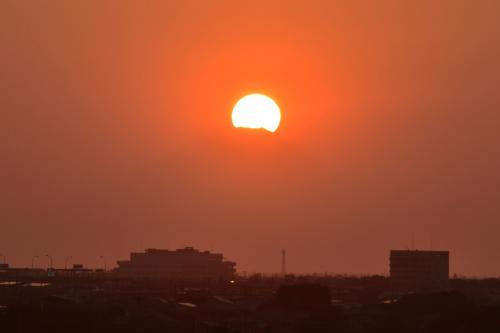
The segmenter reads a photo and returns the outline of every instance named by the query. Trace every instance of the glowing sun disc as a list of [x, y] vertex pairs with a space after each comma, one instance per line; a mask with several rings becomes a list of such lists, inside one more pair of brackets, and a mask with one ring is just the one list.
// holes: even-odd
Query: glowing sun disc
[[232, 122], [234, 127], [239, 128], [239, 127], [257, 129], [261, 128], [271, 132], [275, 132], [279, 126], [281, 118], [281, 114], [279, 106], [270, 97], [260, 94], [250, 94], [240, 99], [235, 105], [232, 111]]

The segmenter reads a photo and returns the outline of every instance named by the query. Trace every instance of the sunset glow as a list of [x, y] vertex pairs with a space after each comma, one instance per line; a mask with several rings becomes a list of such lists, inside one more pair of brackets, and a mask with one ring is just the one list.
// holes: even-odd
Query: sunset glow
[[[331, 0], [153, 0], [143, 1], [89, 0], [0, 1], [0, 150], [2, 154], [0, 202], [0, 328], [6, 311], [14, 314], [13, 324], [34, 316], [45, 322], [45, 313], [18, 313], [14, 298], [24, 304], [32, 293], [34, 304], [55, 292], [81, 299], [76, 290], [92, 288], [89, 276], [97, 271], [95, 283], [101, 289], [104, 265], [113, 271], [130, 253], [152, 248], [173, 251], [187, 247], [221, 253], [236, 264], [236, 275], [221, 284], [199, 278], [200, 287], [223, 288], [228, 299], [238, 298], [234, 305], [220, 308], [240, 318], [239, 307], [252, 303], [261, 315], [257, 300], [274, 305], [279, 279], [291, 274], [352, 274], [364, 278], [353, 287], [381, 295], [400, 295], [396, 290], [371, 289], [371, 282], [390, 287], [390, 250], [449, 251], [450, 274], [453, 291], [463, 277], [498, 277], [497, 303], [500, 321], [500, 221], [500, 0], [335, 1]], [[290, 326], [278, 327], [246, 310], [241, 325], [232, 319], [195, 318], [198, 331], [225, 329], [244, 331], [274, 330], [292, 332]], [[52, 285], [45, 294], [27, 291], [15, 298], [17, 285], [2, 287], [2, 281], [25, 281], [26, 267], [32, 272], [35, 283], [55, 270], [62, 287]], [[149, 323], [160, 311], [167, 330], [178, 332], [195, 329], [187, 323], [175, 327], [164, 307], [139, 306], [122, 298]], [[243, 272], [270, 277], [269, 299], [265, 299]], [[129, 293], [129, 283], [111, 283], [113, 291]], [[107, 332], [127, 333], [120, 316], [116, 331], [104, 324]], [[451, 331], [480, 332], [481, 328], [451, 326]], [[84, 265], [82, 279], [73, 274], [73, 264]], [[335, 331], [314, 326], [300, 326], [302, 331]], [[284, 248], [289, 259], [286, 275], [281, 268]], [[106, 304], [89, 300], [84, 292], [81, 300], [104, 309]], [[186, 319], [205, 312], [205, 301]], [[4, 327], [0, 332], [36, 330]], [[410, 327], [393, 328], [384, 331], [409, 332]], [[148, 281], [144, 287], [134, 282], [134, 290], [149, 290]], [[100, 316], [100, 310], [82, 310], [85, 314]], [[283, 286], [302, 280], [283, 278]], [[358, 317], [356, 306], [346, 320]], [[364, 280], [373, 274], [387, 279]], [[60, 326], [61, 314], [57, 310], [56, 327]], [[82, 280], [82, 288], [73, 285], [73, 280]], [[366, 320], [368, 332], [376, 323]], [[377, 310], [377, 318], [391, 318]], [[347, 305], [357, 296], [348, 294]], [[234, 288], [226, 290], [233, 278]]]
[[234, 107], [232, 113], [232, 121], [234, 127], [239, 128], [239, 127], [257, 129], [261, 128], [271, 132], [275, 132], [280, 124], [281, 116], [280, 108], [273, 99], [261, 94], [252, 94], [244, 97], [239, 100]]

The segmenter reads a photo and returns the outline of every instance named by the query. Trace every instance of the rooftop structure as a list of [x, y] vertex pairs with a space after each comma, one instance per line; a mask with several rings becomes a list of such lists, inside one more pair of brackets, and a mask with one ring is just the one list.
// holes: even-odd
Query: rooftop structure
[[161, 278], [181, 278], [186, 279], [209, 278], [231, 278], [235, 272], [235, 262], [225, 261], [222, 254], [205, 251], [201, 252], [191, 247], [175, 250], [153, 249], [148, 249], [144, 252], [136, 253], [131, 253], [130, 260], [120, 261], [117, 262], [118, 266], [113, 272], [119, 276], [136, 277]]
[[447, 288], [449, 277], [449, 251], [430, 251], [408, 250], [391, 250], [390, 255], [390, 276], [394, 286], [399, 289], [416, 291], [427, 290], [441, 290]]

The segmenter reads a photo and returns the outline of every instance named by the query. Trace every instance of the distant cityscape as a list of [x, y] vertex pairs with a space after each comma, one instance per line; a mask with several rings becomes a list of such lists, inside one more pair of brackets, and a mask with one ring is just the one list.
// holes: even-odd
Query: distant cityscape
[[452, 332], [449, 327], [467, 328], [464, 332], [489, 332], [490, 327], [500, 327], [500, 287], [500, 279], [475, 279], [449, 278], [450, 253], [446, 251], [392, 250], [388, 253], [389, 276], [354, 276], [321, 274], [303, 275], [288, 274], [286, 270], [286, 250], [281, 251], [281, 272], [271, 275], [236, 273], [236, 263], [226, 259], [223, 254], [187, 247], [179, 249], [147, 249], [143, 252], [132, 252], [128, 260], [119, 260], [113, 269], [90, 269], [78, 264], [63, 268], [11, 268], [5, 261], [0, 267], [0, 327], [13, 332], [33, 331], [42, 326], [42, 332], [61, 332], [72, 331], [81, 332], [191, 332], [196, 333], [237, 332], [241, 333], [258, 332], [438, 332], [432, 329], [413, 330], [414, 325], [435, 325], [448, 328], [439, 332]]
[[[74, 264], [70, 267], [61, 268], [49, 267], [45, 269], [32, 267], [28, 268], [19, 268], [11, 267], [6, 263], [0, 264], [0, 277], [5, 279], [12, 278], [61, 277], [81, 277], [91, 275], [106, 275], [117, 279], [136, 278], [163, 279], [206, 279], [233, 280], [236, 275], [236, 263], [225, 259], [222, 253], [213, 253], [209, 251], [201, 251], [191, 247], [187, 247], [180, 249], [173, 250], [161, 249], [147, 249], [143, 252], [134, 252], [130, 254], [130, 260], [117, 260], [117, 267], [108, 271], [104, 268], [92, 269], [86, 268], [81, 264]], [[390, 279], [394, 288], [398, 290], [447, 290], [449, 280], [449, 251], [397, 250], [391, 250], [389, 256], [389, 265]], [[282, 250], [281, 276], [286, 276], [286, 251]]]

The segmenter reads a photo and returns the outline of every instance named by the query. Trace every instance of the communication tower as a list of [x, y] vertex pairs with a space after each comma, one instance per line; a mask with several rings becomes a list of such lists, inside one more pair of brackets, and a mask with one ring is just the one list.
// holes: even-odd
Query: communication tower
[[283, 248], [281, 252], [282, 254], [282, 259], [281, 272], [282, 276], [286, 276], [287, 272], [286, 267], [286, 250], [284, 249]]

